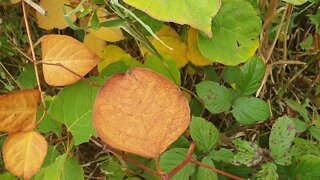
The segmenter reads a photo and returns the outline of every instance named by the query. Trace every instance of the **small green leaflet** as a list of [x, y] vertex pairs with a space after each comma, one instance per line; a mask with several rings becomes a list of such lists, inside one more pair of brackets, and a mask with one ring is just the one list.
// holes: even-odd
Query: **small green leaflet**
[[244, 62], [254, 55], [256, 50], [259, 45], [259, 37], [262, 27], [261, 20], [254, 9], [250, 3], [244, 0], [234, 0], [223, 4], [220, 9], [217, 15], [213, 18], [212, 25], [212, 32], [214, 36], [211, 38], [205, 37], [207, 36], [200, 32], [198, 34], [198, 43], [199, 49], [204, 56], [210, 60], [221, 63], [227, 65], [237, 65], [240, 63]]
[[231, 108], [232, 101], [233, 97], [231, 93], [226, 87], [222, 86], [217, 83], [210, 81], [202, 81], [202, 82], [196, 85], [196, 91], [199, 97], [204, 101], [205, 105], [206, 108], [211, 112], [215, 114], [216, 114], [227, 111]]
[[289, 171], [294, 179], [309, 180], [315, 180], [320, 179], [320, 168], [319, 170], [320, 164], [320, 160], [319, 156], [309, 155], [303, 155], [305, 156], [301, 156], [294, 159]]
[[[93, 103], [96, 95], [98, 91], [98, 87], [92, 86], [86, 82], [80, 81], [75, 84], [64, 88], [58, 93], [52, 102], [50, 107], [47, 113], [54, 119], [66, 125], [67, 130], [71, 132], [73, 136], [75, 141], [75, 145], [82, 144], [80, 143], [88, 142], [91, 136], [96, 134], [95, 130], [92, 123], [92, 113]], [[90, 79], [99, 82], [103, 81], [102, 79], [94, 78]]]
[[301, 5], [307, 2], [309, 0], [282, 0], [284, 1], [291, 4], [296, 5]]
[[233, 152], [229, 149], [221, 148], [221, 149], [217, 151], [218, 150], [213, 150], [209, 153], [209, 157], [213, 160], [218, 162], [222, 162], [229, 163], [233, 161], [234, 156]]
[[219, 136], [219, 132], [215, 126], [211, 123], [200, 117], [192, 117], [192, 119], [190, 125], [190, 131], [192, 139], [196, 142], [197, 146], [196, 146], [200, 151], [204, 152], [208, 152], [212, 150], [214, 146], [218, 141]]
[[259, 171], [258, 172], [256, 176], [257, 180], [277, 180], [279, 179], [279, 175], [277, 173], [277, 168], [276, 164], [275, 164], [271, 162], [268, 163], [263, 165], [262, 164], [262, 169]]
[[259, 163], [262, 159], [262, 151], [258, 146], [258, 145], [252, 142], [244, 141], [246, 140], [237, 139], [233, 140], [233, 142], [235, 145], [238, 152], [234, 155], [234, 163], [235, 165], [239, 165], [243, 164], [249, 167], [253, 166]]
[[[164, 172], [168, 173], [169, 172], [185, 159], [186, 156], [188, 152], [188, 149], [182, 148], [173, 148], [175, 149], [171, 149], [162, 154], [160, 158], [160, 164]], [[173, 180], [178, 180], [189, 179], [190, 176], [194, 173], [195, 169], [195, 165], [191, 163], [189, 163], [183, 168], [174, 176], [170, 179]]]
[[[199, 166], [197, 175], [196, 176], [197, 178], [195, 179], [200, 180], [218, 180], [218, 178], [217, 173], [204, 167], [200, 166]], [[215, 167], [213, 161], [207, 156], [202, 159], [201, 163], [206, 164], [212, 167]]]
[[284, 116], [285, 117], [278, 118], [278, 119], [273, 126], [272, 129], [269, 139], [269, 146], [271, 151], [270, 153], [271, 157], [273, 157], [276, 163], [282, 165], [287, 165], [291, 164], [291, 158], [292, 154], [290, 152], [292, 143], [294, 139], [296, 132], [294, 121], [288, 117]]
[[240, 90], [241, 91], [243, 95], [250, 95], [257, 91], [260, 86], [260, 82], [261, 82], [263, 78], [265, 73], [266, 67], [263, 61], [259, 58], [255, 56], [254, 57], [247, 61], [243, 67], [239, 77], [236, 81], [236, 89]]
[[232, 106], [232, 111], [231, 111], [233, 115], [238, 122], [243, 125], [248, 125], [253, 124], [256, 122], [262, 122], [268, 119], [270, 115], [269, 108], [268, 104], [264, 101], [258, 98], [250, 97], [252, 98], [244, 97], [240, 97], [242, 98], [238, 98]]

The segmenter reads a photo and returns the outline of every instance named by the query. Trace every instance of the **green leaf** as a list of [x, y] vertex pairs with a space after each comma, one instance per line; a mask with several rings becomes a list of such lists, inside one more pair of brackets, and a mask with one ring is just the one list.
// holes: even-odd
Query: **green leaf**
[[[217, 173], [211, 170], [201, 166], [198, 169], [197, 178], [195, 179], [200, 180], [218, 180], [218, 178]], [[212, 167], [215, 167], [214, 164], [210, 158], [206, 156], [202, 159], [201, 163], [206, 164]]]
[[291, 162], [291, 155], [290, 151], [289, 151], [295, 136], [296, 132], [294, 121], [288, 117], [285, 116], [278, 119], [273, 126], [272, 129], [269, 139], [269, 146], [271, 151], [270, 153], [271, 157], [273, 157], [276, 163], [282, 165], [289, 165]]
[[98, 28], [99, 24], [99, 20], [96, 12], [95, 11], [92, 15], [90, 23], [91, 24], [91, 28], [95, 30]]
[[292, 177], [294, 177], [294, 179], [309, 180], [315, 180], [320, 179], [320, 168], [319, 170], [320, 164], [320, 160], [319, 156], [309, 155], [303, 155], [305, 156], [301, 156], [294, 159], [290, 169], [291, 169]]
[[300, 151], [302, 155], [307, 155], [305, 154], [314, 155], [320, 156], [320, 147], [318, 143], [310, 140], [308, 140], [301, 138], [296, 137], [295, 139], [294, 137], [294, 141], [295, 147], [296, 147], [298, 151]]
[[243, 164], [249, 167], [253, 166], [259, 163], [262, 159], [262, 151], [258, 146], [258, 145], [252, 142], [244, 141], [246, 140], [237, 139], [233, 140], [234, 145], [235, 144], [237, 151], [237, 152], [234, 156], [234, 163], [235, 165], [239, 165]]
[[[136, 10], [135, 12], [134, 10], [134, 14], [146, 24], [151, 28], [153, 32], [155, 32], [159, 31], [162, 27], [164, 23], [160, 21], [154, 19], [145, 13], [141, 11]], [[151, 35], [145, 28], [144, 29], [142, 25], [137, 22], [135, 22], [136, 26], [139, 27], [146, 36], [150, 36]]]
[[296, 130], [297, 133], [301, 133], [307, 130], [307, 124], [304, 122], [296, 118], [292, 118], [292, 120], [293, 120], [295, 124]]
[[[44, 133], [53, 132], [57, 135], [60, 136], [61, 134], [61, 123], [54, 119], [47, 113], [44, 117], [40, 124], [39, 124], [38, 128], [40, 132]], [[44, 98], [45, 100], [47, 110], [48, 108], [49, 110], [52, 100], [53, 102], [53, 97], [49, 96], [45, 96]], [[37, 118], [38, 119], [40, 119], [43, 113], [43, 105], [41, 104], [40, 103], [40, 107], [38, 111]]]
[[219, 80], [217, 73], [213, 67], [211, 66], [205, 66], [203, 69], [205, 76], [206, 74], [206, 79], [211, 81], [216, 82], [217, 82], [218, 84]]
[[174, 22], [180, 24], [187, 24], [193, 27], [201, 30], [205, 32], [209, 36], [211, 36], [211, 19], [218, 11], [221, 5], [220, 0], [202, 1], [193, 0], [183, 1], [169, 1], [155, 0], [151, 1], [137, 0], [124, 0], [124, 2], [142, 11], [159, 20], [163, 21], [167, 21]]
[[[162, 154], [160, 158], [160, 164], [161, 166], [163, 171], [167, 173], [169, 172], [173, 169], [184, 160], [188, 152], [188, 149], [182, 148], [174, 148], [176, 149], [171, 149]], [[195, 165], [191, 163], [189, 163], [184, 167], [175, 175], [170, 179], [172, 180], [176, 180], [189, 179], [190, 176], [194, 173], [195, 169]]]
[[[143, 173], [145, 179], [148, 180], [161, 180], [162, 178], [153, 174], [148, 171], [145, 170]], [[154, 160], [150, 160], [147, 165], [147, 167], [154, 169], [156, 169], [156, 166]]]
[[304, 41], [300, 43], [300, 48], [301, 46], [302, 50], [310, 50], [313, 46], [312, 45], [313, 41], [313, 37], [312, 34], [309, 34], [307, 38], [303, 40]]
[[119, 179], [123, 179], [126, 174], [125, 173], [122, 166], [119, 164], [120, 163], [113, 158], [111, 156], [108, 160], [101, 165], [101, 169], [106, 175], [108, 179], [113, 179], [111, 178]]
[[26, 64], [23, 68], [23, 69], [19, 76], [17, 80], [24, 90], [25, 89], [31, 89], [37, 86], [37, 82], [34, 68], [33, 64]]
[[318, 140], [319, 142], [320, 140], [320, 128], [316, 126], [310, 126], [308, 129], [308, 130], [312, 136]]
[[181, 135], [175, 142], [170, 145], [169, 149], [178, 148], [188, 148], [190, 145], [190, 143], [188, 139], [183, 135]]
[[192, 139], [196, 142], [197, 146], [196, 146], [200, 151], [207, 152], [211, 151], [214, 146], [217, 142], [219, 137], [219, 132], [215, 126], [211, 123], [200, 117], [192, 117], [192, 119], [190, 125], [190, 131]]
[[209, 154], [209, 156], [212, 160], [220, 162], [221, 161], [227, 163], [229, 163], [233, 160], [234, 156], [233, 152], [229, 149], [221, 148], [221, 149], [217, 151], [218, 150], [212, 150]]
[[248, 125], [253, 124], [258, 121], [260, 122], [264, 121], [268, 119], [270, 114], [268, 104], [262, 100], [258, 98], [254, 98], [252, 97], [250, 98], [246, 97], [242, 97], [237, 99], [233, 105], [232, 113], [235, 118], [240, 124], [244, 125]]
[[120, 60], [120, 61], [115, 62], [110, 64], [105, 68], [103, 70], [101, 73], [102, 76], [106, 77], [110, 77], [115, 74], [118, 73], [125, 73], [129, 68], [129, 67], [125, 62]]
[[284, 1], [294, 5], [301, 5], [307, 2], [309, 0], [282, 0]]
[[[161, 60], [155, 56], [149, 55], [151, 56], [147, 56], [144, 63], [144, 67], [146, 67], [155, 71], [163, 75], [178, 85], [182, 84], [181, 83], [180, 73], [179, 69], [174, 60], [168, 59], [164, 59], [164, 62], [161, 62]], [[165, 62], [166, 64], [166, 65], [164, 64]], [[167, 68], [166, 66], [167, 64]]]
[[78, 160], [74, 157], [69, 159], [67, 159], [67, 153], [63, 154], [56, 158], [55, 162], [49, 166], [47, 166], [44, 170], [44, 176], [43, 180], [58, 180], [56, 179], [63, 180], [83, 180], [84, 178], [84, 173], [82, 168], [77, 161]]
[[61, 179], [62, 180], [83, 180], [84, 178], [84, 172], [81, 166], [78, 162], [78, 160], [74, 157], [71, 158], [66, 160], [65, 165], [64, 163], [63, 173]]
[[17, 178], [8, 172], [5, 173], [1, 174], [0, 175], [0, 179], [3, 180], [17, 180]]
[[44, 168], [52, 164], [52, 162], [53, 164], [55, 160], [60, 154], [56, 148], [56, 146], [48, 146], [48, 149], [47, 154], [43, 163], [42, 168]]
[[196, 85], [196, 91], [199, 97], [204, 101], [205, 105], [206, 108], [211, 112], [215, 114], [227, 111], [231, 108], [232, 99], [232, 95], [230, 91], [228, 89], [223, 86], [221, 86], [217, 83], [210, 81], [202, 81], [202, 82]]
[[250, 95], [256, 92], [260, 86], [260, 82], [261, 82], [263, 78], [265, 73], [266, 67], [262, 60], [256, 56], [247, 61], [243, 67], [242, 71], [240, 74], [240, 76], [236, 82], [236, 88], [242, 92], [242, 94], [246, 95]]
[[240, 74], [241, 74], [241, 71], [239, 66], [226, 66], [223, 72], [223, 80], [228, 83], [231, 84], [237, 82], [238, 79]]
[[286, 99], [286, 104], [291, 108], [296, 111], [302, 116], [305, 121], [306, 122], [310, 122], [310, 120], [308, 116], [308, 112], [306, 108], [304, 106], [297, 102], [291, 99]]
[[247, 60], [255, 54], [255, 52], [259, 45], [259, 36], [262, 28], [261, 21], [259, 17], [255, 11], [250, 3], [243, 0], [235, 0], [231, 3], [225, 3], [220, 9], [217, 15], [213, 18], [212, 27], [212, 33], [215, 35], [211, 38], [208, 38], [201, 33], [198, 34], [198, 45], [201, 52], [205, 57], [213, 61], [221, 63], [227, 65], [236, 65], [243, 62]]
[[[67, 131], [71, 132], [73, 136], [75, 141], [75, 145], [82, 144], [80, 143], [88, 142], [91, 136], [96, 134], [92, 121], [92, 114], [93, 102], [98, 91], [98, 87], [92, 86], [86, 82], [80, 81], [68, 87], [63, 88], [53, 100], [50, 107], [48, 111], [52, 118], [57, 120], [62, 123], [66, 125]], [[101, 83], [102, 79], [94, 78], [96, 79], [90, 78]]]
[[279, 175], [277, 173], [277, 168], [276, 164], [275, 164], [271, 162], [267, 163], [263, 165], [262, 164], [261, 170], [259, 170], [256, 176], [257, 180], [277, 180], [279, 179]]
[[65, 162], [67, 157], [67, 153], [61, 155], [55, 159], [55, 162], [49, 166], [44, 169], [45, 173], [44, 180], [55, 180], [60, 179], [62, 174], [63, 174], [63, 170]]
[[189, 103], [189, 105], [191, 112], [191, 114], [194, 116], [201, 116], [201, 114], [204, 108], [203, 105], [199, 102], [200, 101], [194, 98], [193, 97]]

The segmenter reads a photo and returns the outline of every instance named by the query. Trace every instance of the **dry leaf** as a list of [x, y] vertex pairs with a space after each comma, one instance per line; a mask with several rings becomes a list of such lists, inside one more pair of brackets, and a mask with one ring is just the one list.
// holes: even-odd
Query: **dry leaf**
[[176, 140], [186, 129], [190, 121], [190, 111], [187, 100], [183, 96], [179, 88], [169, 80], [163, 76], [151, 70], [143, 68], [132, 68], [125, 74], [122, 73], [115, 75], [108, 80], [101, 89], [96, 98], [94, 105], [93, 113], [94, 125], [100, 138], [108, 144], [118, 149], [142, 156], [153, 158], [157, 157], [166, 150], [168, 146]]
[[187, 56], [188, 60], [189, 60], [195, 65], [200, 66], [204, 66], [212, 64], [213, 62], [204, 57], [201, 53], [198, 48], [198, 42], [197, 38], [198, 34], [198, 30], [194, 29], [195, 28], [190, 28], [188, 34], [188, 41], [187, 52]]
[[91, 33], [89, 33], [85, 35], [84, 40], [84, 44], [98, 55], [100, 56], [103, 51], [103, 50], [106, 46], [106, 42], [103, 40], [102, 40]]
[[36, 123], [36, 117], [38, 106], [40, 102], [40, 91], [33, 89], [31, 90], [22, 90], [12, 93], [0, 96], [0, 132], [7, 132], [11, 133], [13, 132], [31, 130], [35, 127]]
[[31, 177], [36, 174], [36, 172], [40, 169], [45, 157], [47, 153], [47, 143], [43, 136], [34, 131], [26, 131], [24, 132], [19, 132], [11, 134], [8, 136], [4, 143], [3, 150], [3, 158], [5, 166], [8, 171], [14, 175], [25, 179], [29, 179]]
[[[91, 29], [88, 30], [97, 37], [105, 41], [111, 42], [115, 42], [126, 39], [126, 38], [123, 34], [120, 28], [113, 28], [105, 27], [101, 27], [97, 30]], [[97, 11], [97, 15], [99, 19], [99, 22], [103, 22], [107, 21], [106, 14], [105, 10], [103, 9], [98, 9]], [[90, 26], [90, 23], [87, 25]]]
[[[63, 35], [46, 35], [42, 41], [42, 54], [43, 62], [46, 63], [60, 64], [72, 71], [83, 77], [85, 75], [94, 67], [99, 63], [100, 59], [97, 55], [82, 43], [75, 39], [69, 36]], [[72, 73], [64, 68], [60, 66], [50, 65], [43, 64], [43, 72], [45, 81], [50, 85], [55, 86], [62, 86], [71, 84], [81, 79], [80, 77]]]
[[[37, 22], [39, 27], [48, 30], [56, 28], [60, 29], [64, 29], [68, 26], [64, 18], [64, 13], [63, 15], [62, 7], [64, 6], [67, 12], [70, 12], [72, 9], [66, 5], [70, 5], [70, 2], [67, 0], [41, 0], [39, 4], [39, 5], [47, 11], [47, 16], [45, 16], [37, 12], [36, 15]], [[73, 22], [77, 19], [75, 15], [71, 15], [71, 19]]]
[[98, 64], [98, 69], [100, 73], [105, 67], [106, 67], [110, 64], [114, 62], [118, 61], [123, 58], [131, 58], [131, 56], [122, 49], [120, 47], [113, 45], [108, 45], [108, 46], [104, 48], [102, 53], [101, 54], [102, 61]]

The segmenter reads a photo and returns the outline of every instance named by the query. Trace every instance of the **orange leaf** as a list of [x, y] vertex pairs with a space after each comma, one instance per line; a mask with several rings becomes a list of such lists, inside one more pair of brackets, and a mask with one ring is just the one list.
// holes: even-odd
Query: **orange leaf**
[[35, 127], [36, 123], [36, 116], [38, 107], [40, 100], [40, 91], [33, 89], [31, 90], [22, 90], [12, 93], [0, 96], [0, 132], [7, 132], [11, 133], [11, 132], [31, 130]]
[[21, 177], [27, 179], [31, 177], [36, 174], [36, 173], [40, 168], [43, 162], [47, 152], [47, 143], [43, 136], [34, 131], [27, 131], [25, 132], [20, 132], [14, 133], [9, 135], [5, 141], [3, 148], [3, 158], [5, 166], [8, 171], [16, 176]]
[[179, 88], [169, 80], [163, 76], [151, 70], [142, 68], [131, 68], [128, 73], [124, 74], [123, 73], [115, 75], [107, 81], [101, 89], [96, 98], [94, 105], [93, 113], [94, 125], [98, 134], [104, 142], [118, 149], [146, 157], [154, 158], [158, 156], [186, 130], [190, 121], [190, 111], [187, 100], [183, 96]]
[[[42, 52], [43, 62], [46, 63], [60, 64], [72, 71], [83, 77], [94, 67], [95, 67], [100, 60], [98, 56], [91, 50], [82, 43], [75, 39], [69, 36], [63, 35], [46, 35], [42, 41]], [[71, 84], [81, 79], [80, 77], [76, 75], [64, 68], [60, 66], [50, 65], [43, 64], [43, 72], [45, 80], [49, 85], [56, 86], [62, 86]]]

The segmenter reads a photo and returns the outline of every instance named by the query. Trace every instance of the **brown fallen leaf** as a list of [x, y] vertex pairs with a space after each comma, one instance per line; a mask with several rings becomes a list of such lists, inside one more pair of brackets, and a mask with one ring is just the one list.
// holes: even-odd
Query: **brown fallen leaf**
[[[72, 71], [83, 77], [94, 67], [99, 63], [100, 59], [96, 54], [85, 45], [77, 40], [69, 36], [63, 35], [46, 35], [42, 41], [42, 54], [43, 62], [46, 63], [60, 64]], [[63, 86], [71, 84], [81, 79], [80, 77], [60, 66], [50, 65], [43, 64], [43, 72], [45, 81], [50, 85], [55, 86]]]
[[20, 131], [25, 131], [34, 129], [36, 122], [36, 117], [38, 106], [40, 102], [40, 91], [33, 89], [29, 90], [22, 90], [12, 93], [0, 96], [0, 132], [8, 132], [10, 133]]
[[132, 68], [125, 74], [121, 73], [113, 76], [103, 86], [97, 96], [94, 104], [93, 115], [94, 125], [100, 138], [105, 142], [115, 148], [145, 157], [154, 158], [159, 157], [161, 153], [165, 151], [171, 143], [173, 143], [186, 129], [190, 121], [190, 111], [187, 100], [183, 96], [179, 88], [173, 83], [165, 77], [151, 70], [143, 68]]
[[19, 132], [11, 134], [8, 136], [4, 143], [3, 150], [3, 158], [6, 169], [11, 173], [16, 176], [21, 177], [28, 179], [34, 175], [40, 169], [45, 157], [47, 153], [47, 143], [43, 136], [34, 131], [26, 131], [24, 132]]

